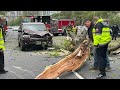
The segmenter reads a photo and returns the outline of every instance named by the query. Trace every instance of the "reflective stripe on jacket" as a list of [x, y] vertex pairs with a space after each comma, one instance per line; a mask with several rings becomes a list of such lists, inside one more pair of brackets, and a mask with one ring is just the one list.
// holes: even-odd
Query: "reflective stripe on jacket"
[[[102, 31], [102, 33], [101, 34], [96, 32], [95, 28], [92, 29], [94, 30], [92, 30], [94, 42], [92, 43], [95, 45], [99, 45], [100, 46], [108, 44], [111, 40], [110, 29], [109, 27], [103, 26]], [[99, 19], [97, 22], [97, 23], [102, 22], [104, 22], [103, 19]]]

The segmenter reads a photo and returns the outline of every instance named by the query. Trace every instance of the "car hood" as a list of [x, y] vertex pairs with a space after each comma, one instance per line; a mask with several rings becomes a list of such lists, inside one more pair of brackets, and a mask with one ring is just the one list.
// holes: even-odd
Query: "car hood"
[[47, 34], [50, 34], [52, 37], [52, 34], [47, 31], [38, 31], [28, 30], [24, 30], [24, 32], [30, 34], [34, 34], [38, 35], [43, 36]]

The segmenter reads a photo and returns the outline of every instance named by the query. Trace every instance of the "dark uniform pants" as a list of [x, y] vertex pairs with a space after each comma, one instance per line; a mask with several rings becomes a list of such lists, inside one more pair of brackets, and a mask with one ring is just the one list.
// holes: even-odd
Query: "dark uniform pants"
[[98, 59], [98, 64], [100, 72], [103, 73], [105, 72], [105, 69], [107, 65], [107, 58], [106, 60], [107, 57], [106, 52], [107, 54], [108, 43], [107, 45], [101, 46], [99, 48], [98, 47], [96, 51]]
[[4, 69], [4, 52], [0, 50], [0, 71]]
[[115, 39], [116, 41], [117, 34], [114, 34], [113, 32], [112, 39], [113, 41]]
[[[93, 51], [94, 57], [93, 55], [94, 59], [94, 67], [96, 68], [100, 67], [98, 65], [98, 62], [97, 62], [99, 58], [98, 57], [97, 53], [96, 52], [98, 48], [94, 47]], [[108, 53], [106, 51], [106, 57], [107, 63], [107, 67], [110, 67], [110, 62], [108, 57]]]

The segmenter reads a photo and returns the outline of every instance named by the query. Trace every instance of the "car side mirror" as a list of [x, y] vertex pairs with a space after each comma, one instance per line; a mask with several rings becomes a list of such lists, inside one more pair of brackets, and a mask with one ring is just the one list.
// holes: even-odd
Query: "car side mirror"
[[18, 32], [22, 32], [22, 30], [20, 29], [18, 29]]

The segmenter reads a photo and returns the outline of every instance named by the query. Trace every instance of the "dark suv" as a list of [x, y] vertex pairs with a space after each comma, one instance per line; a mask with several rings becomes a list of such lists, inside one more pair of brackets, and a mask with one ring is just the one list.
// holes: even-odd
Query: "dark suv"
[[27, 47], [29, 45], [40, 45], [45, 49], [47, 49], [48, 46], [52, 46], [53, 42], [52, 37], [53, 35], [47, 31], [47, 29], [44, 23], [39, 23], [33, 22], [35, 23], [22, 23], [19, 28], [18, 33], [18, 42], [19, 46], [23, 52]]

